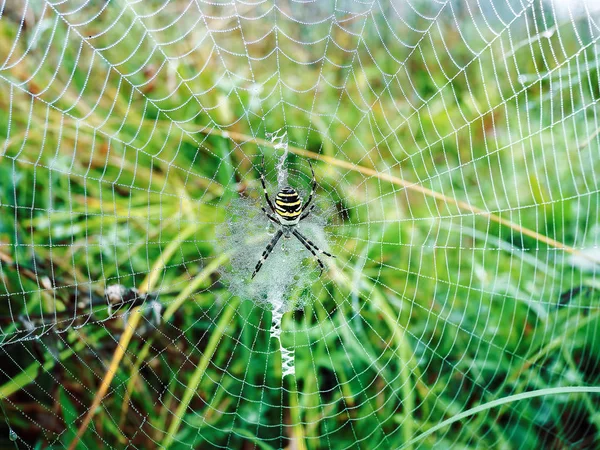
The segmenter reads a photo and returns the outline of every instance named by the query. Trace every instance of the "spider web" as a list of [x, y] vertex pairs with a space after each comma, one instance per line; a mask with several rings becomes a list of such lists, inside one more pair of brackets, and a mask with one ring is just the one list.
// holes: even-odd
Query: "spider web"
[[[236, 1], [1, 1], [0, 6], [0, 303], [1, 390], [5, 443], [17, 446], [172, 448], [595, 448], [600, 440], [598, 267], [600, 142], [598, 53], [599, 11], [594, 2], [506, 1]], [[262, 281], [250, 282], [250, 273], [270, 237], [259, 176], [262, 156], [271, 197], [286, 178], [306, 199], [310, 184], [307, 160], [312, 160], [318, 184], [314, 222], [301, 230], [334, 255], [319, 278], [312, 256], [295, 241], [280, 243], [261, 269]], [[280, 297], [251, 294], [259, 283], [279, 291]]]

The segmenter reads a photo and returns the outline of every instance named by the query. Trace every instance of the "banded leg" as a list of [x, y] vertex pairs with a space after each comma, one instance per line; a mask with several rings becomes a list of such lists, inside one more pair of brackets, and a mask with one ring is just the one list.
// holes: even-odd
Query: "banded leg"
[[251, 278], [253, 279], [256, 275], [269, 255], [272, 251], [274, 247], [283, 234], [283, 232], [280, 228], [276, 233], [263, 252], [260, 259], [257, 264], [255, 268]]
[[312, 253], [318, 263], [320, 267], [320, 275], [322, 274], [325, 268], [323, 263], [322, 262], [319, 258], [317, 254], [313, 249], [308, 243], [304, 236], [295, 230], [291, 231], [297, 239]]
[[324, 254], [329, 257], [336, 258], [336, 256], [322, 250], [314, 243], [309, 239], [298, 231], [294, 230], [296, 234], [297, 233], [304, 238], [305, 241], [310, 245], [320, 254]]
[[260, 177], [263, 190], [265, 198], [272, 212], [275, 213], [275, 208], [268, 195], [266, 187], [266, 183], [264, 173], [265, 172], [264, 167], [264, 154], [262, 157]]
[[315, 205], [312, 205], [309, 209], [304, 212], [299, 218], [298, 221], [301, 221], [308, 216], [313, 209], [314, 209]]
[[311, 191], [309, 197], [307, 201], [303, 206], [301, 210], [302, 214], [309, 207], [312, 201], [315, 190], [317, 185], [314, 170], [311, 162], [310, 159], [308, 160], [312, 175], [312, 180]]
[[273, 215], [269, 214], [267, 210], [263, 207], [261, 207], [262, 210], [269, 219], [273, 222], [278, 225], [282, 225], [281, 224]]

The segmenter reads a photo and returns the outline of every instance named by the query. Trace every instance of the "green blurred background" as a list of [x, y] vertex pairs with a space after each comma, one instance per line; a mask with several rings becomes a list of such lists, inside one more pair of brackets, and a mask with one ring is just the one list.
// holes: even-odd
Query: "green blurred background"
[[[541, 1], [335, 2], [72, 1], [52, 3], [18, 0], [0, 6], [0, 308], [2, 333], [0, 387], [5, 422], [0, 433], [3, 447], [75, 448], [402, 448], [599, 448], [600, 442], [598, 260], [599, 225], [598, 16], [593, 7]], [[306, 308], [283, 315], [281, 343], [294, 352], [296, 375], [282, 378], [280, 346], [269, 335], [272, 312], [232, 293], [221, 274], [231, 266], [218, 235], [238, 198], [261, 203], [260, 156], [266, 155], [269, 190], [276, 191], [274, 162], [281, 152], [267, 134], [288, 132], [290, 177], [305, 191], [308, 186], [307, 158], [312, 161], [319, 184], [316, 203], [326, 213], [328, 246], [337, 257], [322, 276], [296, 295], [308, 300]], [[105, 289], [116, 284], [140, 291], [109, 311]], [[87, 414], [91, 420], [79, 442], [74, 439]], [[246, 238], [267, 242], [264, 228]], [[302, 268], [314, 270], [307, 253]], [[88, 414], [95, 397], [102, 402]]]

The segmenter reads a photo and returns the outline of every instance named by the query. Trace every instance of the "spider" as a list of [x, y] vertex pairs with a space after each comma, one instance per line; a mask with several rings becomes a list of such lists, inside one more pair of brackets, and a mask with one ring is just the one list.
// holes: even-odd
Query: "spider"
[[274, 205], [269, 197], [267, 192], [264, 173], [264, 154], [261, 161], [262, 169], [260, 176], [262, 186], [267, 204], [274, 215], [270, 214], [263, 206], [261, 208], [268, 218], [272, 222], [280, 227], [275, 234], [263, 252], [262, 255], [255, 268], [251, 278], [253, 279], [259, 271], [279, 240], [282, 236], [286, 239], [290, 239], [293, 234], [315, 258], [321, 269], [320, 273], [321, 275], [325, 267], [317, 254], [323, 254], [330, 257], [336, 257], [320, 249], [316, 245], [297, 230], [298, 223], [307, 217], [314, 208], [311, 204], [314, 192], [317, 185], [313, 168], [309, 159], [309, 164], [312, 175], [312, 182], [311, 191], [307, 201], [304, 205], [298, 193], [294, 188], [287, 186], [282, 189], [277, 193]]

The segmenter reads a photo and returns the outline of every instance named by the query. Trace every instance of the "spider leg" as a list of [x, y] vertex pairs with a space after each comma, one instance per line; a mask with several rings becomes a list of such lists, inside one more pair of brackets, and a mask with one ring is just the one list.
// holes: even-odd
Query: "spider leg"
[[262, 167], [260, 174], [260, 177], [262, 186], [264, 193], [265, 198], [271, 210], [275, 213], [275, 208], [269, 197], [267, 192], [265, 179], [264, 172], [264, 155], [263, 153], [261, 165]]
[[322, 274], [325, 268], [323, 263], [322, 262], [319, 258], [317, 254], [310, 245], [307, 241], [302, 234], [300, 234], [297, 230], [293, 230], [292, 232], [297, 239], [312, 253], [318, 263], [320, 267], [320, 275]]
[[304, 212], [299, 218], [298, 221], [300, 221], [307, 217], [313, 209], [314, 209], [315, 205], [312, 205], [309, 209]]
[[295, 230], [295, 232], [299, 234], [302, 238], [320, 254], [324, 254], [329, 257], [336, 258], [336, 256], [322, 250], [314, 243], [309, 239], [305, 236], [300, 233], [299, 231]]
[[269, 214], [267, 210], [263, 207], [261, 207], [262, 210], [269, 219], [276, 224], [281, 225], [280, 223], [273, 215]]
[[283, 234], [283, 232], [280, 228], [276, 233], [263, 252], [260, 259], [257, 264], [255, 268], [251, 278], [253, 279], [256, 275], [269, 255], [272, 251], [274, 247]]
[[313, 167], [311, 163], [310, 159], [308, 160], [312, 175], [312, 180], [311, 191], [309, 197], [307, 201], [303, 206], [300, 212], [304, 212], [310, 205], [312, 201], [314, 192], [317, 186], [316, 179]]
[[303, 236], [308, 243], [317, 251], [317, 253], [321, 254], [321, 253], [329, 257], [336, 258], [338, 258], [336, 256], [322, 250], [314, 243], [310, 240], [304, 236]]

